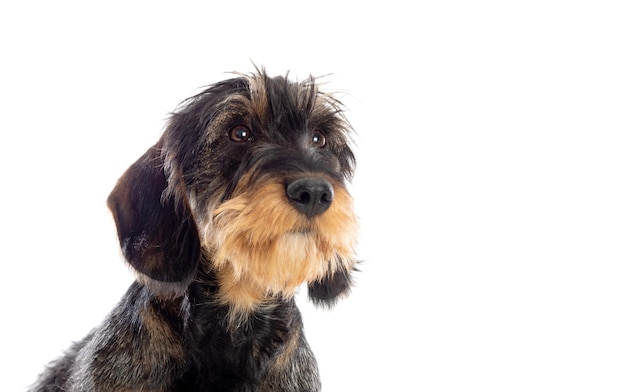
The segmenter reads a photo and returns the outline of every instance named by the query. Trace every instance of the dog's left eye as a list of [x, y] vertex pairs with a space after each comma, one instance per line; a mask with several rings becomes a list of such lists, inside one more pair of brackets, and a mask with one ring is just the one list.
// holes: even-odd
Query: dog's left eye
[[229, 131], [229, 136], [232, 141], [239, 142], [244, 142], [251, 141], [252, 139], [252, 134], [249, 128], [243, 125], [238, 125], [234, 127]]
[[314, 130], [311, 135], [311, 142], [313, 146], [314, 147], [319, 148], [323, 148], [326, 144], [326, 138], [324, 134], [324, 133], [319, 130]]

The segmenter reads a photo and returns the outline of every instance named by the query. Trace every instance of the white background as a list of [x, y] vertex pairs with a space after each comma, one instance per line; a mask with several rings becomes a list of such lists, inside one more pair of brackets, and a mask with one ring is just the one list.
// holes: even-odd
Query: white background
[[364, 261], [353, 295], [330, 312], [311, 308], [302, 297], [307, 335], [318, 357], [326, 391], [622, 391], [626, 389], [626, 16], [618, 1], [443, 1], [404, 2], [201, 2], [70, 2], [64, 1], [4, 2], [0, 7], [0, 161], [2, 173], [0, 200], [1, 312], [1, 390], [22, 390], [50, 360], [100, 322], [123, 294], [133, 276], [120, 258], [113, 224], [104, 203], [121, 172], [158, 139], [168, 113], [200, 87], [230, 76], [227, 71], [252, 72], [251, 60], [278, 75], [290, 70], [293, 78], [329, 74], [327, 89], [339, 90], [357, 133], [359, 168], [353, 189], [362, 226], [359, 254]]

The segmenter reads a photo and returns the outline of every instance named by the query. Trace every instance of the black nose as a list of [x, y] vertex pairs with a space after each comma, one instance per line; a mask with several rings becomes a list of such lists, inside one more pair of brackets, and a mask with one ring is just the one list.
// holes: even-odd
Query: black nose
[[323, 213], [330, 207], [334, 197], [333, 187], [327, 180], [320, 178], [299, 178], [287, 184], [286, 189], [287, 196], [292, 205], [299, 211], [305, 214], [310, 218]]

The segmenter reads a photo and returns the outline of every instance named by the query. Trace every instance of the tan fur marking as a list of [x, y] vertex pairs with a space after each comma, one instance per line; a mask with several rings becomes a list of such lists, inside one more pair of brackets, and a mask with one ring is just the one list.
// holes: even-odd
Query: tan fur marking
[[[151, 363], [157, 364], [172, 360], [183, 360], [185, 357], [185, 350], [180, 341], [165, 322], [161, 320], [160, 316], [156, 314], [151, 306], [149, 306], [142, 310], [140, 314], [143, 325], [150, 338], [150, 346], [146, 348], [147, 352], [153, 357]], [[154, 358], [155, 354], [159, 358]]]
[[276, 358], [271, 371], [277, 371], [286, 367], [290, 366], [293, 359], [293, 355], [298, 348], [298, 344], [300, 339], [301, 330], [293, 330], [289, 340], [286, 344], [283, 349]]
[[204, 235], [203, 242], [212, 253], [213, 265], [219, 272], [222, 302], [227, 303], [237, 311], [246, 313], [261, 305], [269, 295], [292, 296], [298, 287], [304, 283], [316, 281], [340, 268], [351, 270], [354, 264], [355, 237], [357, 221], [352, 210], [352, 199], [342, 186], [335, 185], [335, 198], [329, 209], [323, 214], [310, 220], [295, 210], [287, 201], [283, 184], [270, 181], [248, 190], [245, 178], [235, 192], [235, 196], [214, 209], [211, 230], [201, 230]]
[[263, 123], [267, 122], [268, 110], [268, 101], [265, 84], [261, 77], [257, 75], [253, 75], [255, 76], [248, 77], [249, 87], [250, 85], [251, 105], [253, 108], [254, 112]]

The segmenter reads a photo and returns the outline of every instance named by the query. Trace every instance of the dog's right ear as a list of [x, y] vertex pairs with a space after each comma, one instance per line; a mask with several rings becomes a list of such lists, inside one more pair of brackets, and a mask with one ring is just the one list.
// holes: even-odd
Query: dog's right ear
[[161, 297], [182, 295], [195, 275], [200, 259], [200, 243], [197, 228], [191, 214], [186, 197], [177, 197], [166, 191], [168, 185], [158, 144], [151, 148], [131, 166], [127, 170], [120, 179], [108, 198], [108, 204], [116, 224], [122, 252], [127, 261], [137, 273], [138, 279]]

